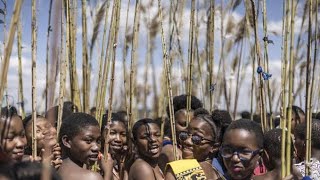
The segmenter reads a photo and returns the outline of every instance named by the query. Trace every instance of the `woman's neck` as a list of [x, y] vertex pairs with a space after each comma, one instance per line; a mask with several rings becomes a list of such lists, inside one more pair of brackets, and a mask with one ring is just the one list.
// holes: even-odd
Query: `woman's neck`
[[83, 168], [84, 164], [84, 163], [81, 162], [71, 156], [70, 156], [66, 159], [68, 159], [75, 164], [81, 168]]

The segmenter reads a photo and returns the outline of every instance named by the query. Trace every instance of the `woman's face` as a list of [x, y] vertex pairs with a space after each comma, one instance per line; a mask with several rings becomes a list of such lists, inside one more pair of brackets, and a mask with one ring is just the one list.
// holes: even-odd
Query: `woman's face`
[[182, 131], [186, 131], [187, 127], [187, 111], [185, 110], [181, 110], [175, 113], [176, 128], [176, 132], [178, 133]]
[[[251, 178], [252, 175], [255, 168], [260, 157], [258, 154], [249, 155], [246, 155], [246, 158], [241, 158], [241, 161], [240, 159], [240, 155], [239, 151], [247, 151], [245, 152], [259, 150], [258, 143], [257, 145], [257, 140], [254, 133], [248, 131], [243, 129], [234, 129], [227, 131], [224, 136], [222, 147], [227, 147], [237, 152], [233, 152], [233, 155], [229, 158], [223, 158], [224, 163], [227, 170], [232, 179], [247, 179]], [[249, 153], [245, 153], [243, 154], [247, 154]]]
[[[212, 134], [213, 134], [211, 126], [205, 121], [202, 120], [198, 118], [193, 118], [190, 123], [188, 129], [188, 136], [186, 140], [182, 141], [182, 150], [183, 158], [186, 159], [191, 159], [195, 158], [199, 161], [203, 161], [207, 158], [209, 157], [210, 153], [214, 153], [212, 152], [219, 150], [214, 145]], [[193, 140], [191, 139], [198, 140], [198, 143], [193, 142]]]
[[[36, 123], [36, 132], [37, 146], [38, 150], [40, 150], [46, 147], [50, 148], [54, 146], [57, 143], [56, 138], [57, 133], [55, 128], [52, 125], [47, 119], [40, 117], [42, 118], [37, 118]], [[26, 127], [26, 135], [28, 144], [31, 146], [32, 142], [32, 122], [30, 121]]]
[[69, 150], [69, 158], [76, 162], [77, 162], [81, 165], [82, 164], [93, 165], [98, 159], [98, 155], [101, 145], [101, 135], [99, 126], [95, 126], [89, 125], [90, 126], [83, 127], [81, 131], [77, 133], [77, 135], [69, 139], [66, 135], [62, 137], [64, 146], [65, 146], [70, 149]]
[[10, 118], [1, 117], [0, 122], [0, 126], [1, 132], [0, 137], [1, 135], [1, 145], [2, 147], [4, 152], [13, 160], [17, 161], [21, 161], [24, 154], [24, 149], [27, 144], [27, 142], [25, 134], [25, 130], [24, 130], [22, 121], [20, 117], [16, 115], [15, 115]]
[[124, 147], [127, 143], [127, 134], [125, 124], [119, 121], [114, 121], [110, 126], [110, 132], [109, 136], [110, 142], [109, 141], [110, 147], [109, 145], [110, 153], [113, 154], [117, 154], [121, 155], [122, 152], [123, 154]]
[[162, 146], [162, 141], [160, 128], [157, 124], [153, 123], [147, 123], [149, 124], [144, 124], [139, 127], [137, 131], [136, 140], [135, 144], [136, 144], [140, 157], [142, 157], [150, 160], [154, 160], [158, 158], [161, 152]]
[[214, 142], [213, 131], [211, 127], [206, 121], [202, 120], [199, 118], [194, 118], [190, 123], [188, 129], [188, 131], [191, 136], [188, 137], [190, 140], [193, 136], [193, 139], [198, 139], [200, 143], [193, 142], [193, 154], [194, 158], [198, 160], [199, 162], [204, 161], [208, 158], [210, 154], [216, 152], [214, 151], [218, 151], [218, 147], [214, 147]]
[[295, 133], [295, 138], [294, 145], [296, 152], [297, 157], [300, 161], [305, 159], [305, 141], [304, 139], [300, 139]]

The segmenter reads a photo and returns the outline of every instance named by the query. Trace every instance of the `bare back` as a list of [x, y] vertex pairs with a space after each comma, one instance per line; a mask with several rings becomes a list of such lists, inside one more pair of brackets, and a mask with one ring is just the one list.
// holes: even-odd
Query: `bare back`
[[82, 168], [77, 165], [68, 158], [69, 159], [65, 159], [57, 172], [61, 177], [63, 179], [68, 179], [85, 180], [101, 180], [103, 179], [101, 175], [95, 172], [88, 170]]

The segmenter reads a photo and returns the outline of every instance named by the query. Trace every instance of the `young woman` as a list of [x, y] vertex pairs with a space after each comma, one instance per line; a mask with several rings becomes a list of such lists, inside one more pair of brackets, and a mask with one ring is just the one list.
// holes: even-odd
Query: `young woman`
[[[74, 179], [81, 180], [94, 179], [110, 179], [112, 176], [112, 160], [109, 164], [98, 158], [99, 150], [100, 152], [101, 135], [100, 128], [98, 123], [96, 119], [90, 115], [83, 113], [74, 113], [67, 117], [63, 122], [61, 126], [59, 137], [59, 143], [62, 148], [65, 159], [63, 159], [63, 162], [58, 171], [62, 179]], [[83, 166], [89, 167], [93, 165], [97, 160], [99, 164], [101, 169], [105, 176], [103, 178], [100, 174], [83, 168]]]
[[[62, 162], [61, 157], [61, 149], [57, 141], [56, 129], [52, 125], [45, 117], [39, 115], [37, 116], [36, 125], [37, 130], [36, 128], [37, 150], [37, 155], [44, 159], [46, 158], [50, 158], [51, 163], [56, 169], [60, 166]], [[32, 116], [30, 116], [32, 115], [28, 116], [23, 120], [23, 124], [26, 132], [27, 141], [27, 145], [25, 149], [25, 154], [27, 155], [31, 155], [32, 153]]]
[[24, 149], [27, 143], [26, 137], [25, 135], [25, 131], [23, 127], [22, 119], [17, 115], [17, 111], [14, 107], [6, 108], [6, 107], [1, 109], [0, 126], [0, 140], [3, 151], [11, 160], [16, 161], [21, 161], [23, 157], [24, 153]]
[[[309, 176], [313, 179], [320, 179], [320, 120], [314, 119], [313, 120], [312, 124], [311, 139], [311, 150], [310, 169], [311, 175]], [[302, 162], [295, 164], [295, 165], [302, 176], [305, 176], [305, 151], [306, 145], [305, 147], [306, 141], [305, 143], [306, 131], [306, 125], [304, 124], [298, 124], [295, 129], [294, 133], [295, 139], [295, 143], [294, 143], [296, 150], [297, 155]]]
[[[183, 149], [183, 152], [186, 147], [192, 147], [192, 155], [196, 161], [188, 160], [183, 160], [175, 162], [169, 163], [167, 168], [166, 179], [183, 179], [194, 178], [199, 177], [207, 179], [224, 179], [222, 175], [212, 165], [212, 160], [218, 151], [220, 145], [219, 141], [220, 135], [220, 125], [214, 123], [211, 116], [207, 114], [197, 114], [191, 121], [188, 128], [188, 132], [180, 133], [179, 138], [183, 141], [182, 145]], [[182, 171], [181, 167], [189, 167]]]
[[245, 119], [240, 119], [231, 123], [224, 134], [222, 146], [220, 148], [220, 153], [223, 158], [223, 161], [226, 168], [229, 179], [244, 180], [252, 179], [254, 175], [254, 170], [257, 166], [262, 164], [260, 155], [263, 150], [263, 133], [260, 125], [253, 121]]
[[158, 165], [158, 159], [161, 151], [162, 145], [162, 141], [160, 127], [160, 123], [159, 121], [146, 118], [147, 119], [142, 119], [136, 122], [132, 128], [133, 142], [136, 148], [137, 158], [130, 168], [129, 176], [129, 180], [158, 180], [165, 179]]
[[[257, 180], [267, 180], [282, 179], [281, 176], [281, 148], [282, 134], [282, 130], [280, 129], [273, 129], [264, 133], [264, 151], [262, 154], [263, 161], [268, 171], [268, 172], [262, 175], [256, 176], [252, 179]], [[302, 177], [298, 177], [297, 175], [297, 171], [293, 166], [292, 171], [292, 175], [291, 175], [285, 178], [288, 179], [302, 179]], [[293, 147], [292, 149], [292, 155], [293, 153]]]
[[128, 173], [125, 167], [124, 163], [126, 159], [128, 154], [127, 143], [128, 135], [126, 123], [124, 119], [116, 113], [112, 113], [112, 115], [111, 124], [106, 126], [107, 119], [107, 115], [103, 115], [102, 130], [102, 137], [104, 137], [107, 132], [108, 128], [110, 130], [108, 142], [109, 144], [109, 152], [111, 156], [114, 161], [113, 168], [113, 179], [115, 180], [119, 179], [123, 180], [127, 180], [128, 178]]
[[[174, 110], [176, 134], [178, 142], [178, 147], [180, 147], [180, 143], [178, 137], [181, 131], [182, 132], [186, 132], [187, 126], [187, 119], [188, 115], [187, 108], [187, 95], [183, 94], [185, 95], [175, 96], [173, 99], [173, 108]], [[163, 146], [161, 154], [161, 158], [159, 158], [159, 165], [163, 172], [164, 171], [167, 163], [173, 161], [174, 161], [173, 150], [172, 142], [171, 127], [169, 119], [166, 121], [165, 128], [165, 133]], [[203, 104], [202, 103], [197, 97], [193, 96], [191, 96], [191, 112], [189, 112], [189, 118], [192, 119], [194, 110], [199, 109], [197, 108], [202, 108]], [[177, 147], [177, 151], [178, 157], [182, 158], [182, 154], [183, 152], [178, 148]], [[193, 159], [192, 154], [190, 150], [188, 153], [187, 151], [189, 157]], [[168, 106], [167, 108], [167, 113], [168, 117], [170, 117], [169, 108]]]

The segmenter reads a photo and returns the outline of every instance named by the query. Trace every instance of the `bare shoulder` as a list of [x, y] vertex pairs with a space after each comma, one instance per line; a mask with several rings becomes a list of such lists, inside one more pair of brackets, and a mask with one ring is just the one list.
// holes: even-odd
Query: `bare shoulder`
[[140, 159], [137, 159], [133, 164], [130, 169], [129, 174], [129, 180], [137, 180], [154, 179], [154, 173], [152, 167], [146, 162]]
[[58, 172], [62, 179], [68, 179], [85, 180], [101, 180], [103, 179], [101, 175], [99, 173], [84, 169], [79, 167], [71, 166], [67, 163], [68, 164], [62, 164], [62, 165], [57, 172]]
[[86, 177], [83, 179], [92, 180], [103, 180], [103, 178], [99, 173], [91, 171], [87, 172], [84, 176]]
[[[168, 162], [171, 162], [175, 160], [175, 159], [173, 151], [173, 146], [171, 145], [167, 145], [163, 147], [161, 153], [162, 156], [166, 156], [168, 160]], [[178, 147], [177, 150], [177, 155], [180, 156], [182, 155], [182, 153], [180, 149]]]
[[271, 177], [267, 175], [269, 174], [265, 174], [263, 175], [255, 176], [251, 179], [256, 180], [270, 180], [268, 179], [273, 180], [269, 178]]

